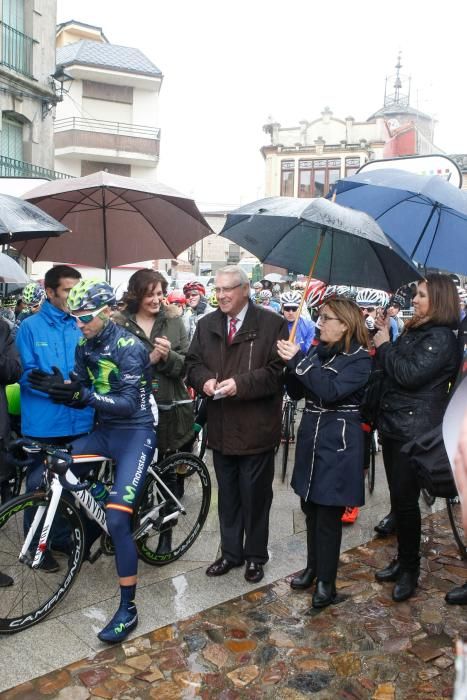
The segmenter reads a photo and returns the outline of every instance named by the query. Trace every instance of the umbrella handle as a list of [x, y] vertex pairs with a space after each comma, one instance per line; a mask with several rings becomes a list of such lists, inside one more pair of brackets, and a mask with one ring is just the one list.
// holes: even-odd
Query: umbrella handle
[[320, 233], [320, 237], [317, 245], [308, 276], [306, 285], [300, 304], [298, 308], [297, 315], [290, 332], [289, 339], [290, 342], [294, 342], [299, 321], [304, 302], [305, 302], [307, 292], [319, 257], [320, 252], [326, 233], [326, 229], [322, 229]]

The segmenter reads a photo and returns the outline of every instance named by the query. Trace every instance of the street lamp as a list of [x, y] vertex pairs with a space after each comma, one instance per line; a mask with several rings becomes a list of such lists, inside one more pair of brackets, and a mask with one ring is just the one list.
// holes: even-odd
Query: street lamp
[[44, 100], [42, 104], [42, 118], [44, 119], [50, 111], [58, 102], [63, 101], [65, 95], [68, 94], [71, 87], [71, 83], [75, 79], [65, 71], [63, 65], [59, 65], [54, 73], [50, 77], [50, 86], [54, 93], [54, 96]]

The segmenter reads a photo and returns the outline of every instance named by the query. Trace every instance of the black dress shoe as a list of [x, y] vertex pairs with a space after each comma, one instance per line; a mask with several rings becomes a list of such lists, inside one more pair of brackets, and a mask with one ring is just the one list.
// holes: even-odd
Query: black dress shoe
[[402, 571], [400, 574], [392, 593], [392, 599], [396, 602], [401, 602], [407, 600], [415, 594], [418, 581], [419, 573], [418, 571]]
[[374, 528], [377, 533], [383, 536], [391, 535], [395, 532], [396, 528], [396, 519], [394, 514], [391, 512], [383, 518]]
[[400, 573], [400, 564], [398, 559], [393, 559], [389, 565], [382, 569], [376, 571], [375, 576], [376, 581], [381, 583], [386, 582], [392, 582], [397, 581]]
[[445, 597], [445, 601], [449, 604], [454, 605], [467, 605], [467, 582], [463, 585], [455, 588], [448, 592]]
[[229, 572], [233, 568], [240, 566], [242, 564], [235, 564], [221, 557], [212, 564], [206, 569], [206, 575], [212, 577], [217, 576], [221, 576]]
[[296, 576], [290, 581], [290, 585], [292, 589], [301, 590], [306, 589], [311, 587], [315, 578], [315, 572], [310, 568], [305, 568], [300, 575]]
[[249, 561], [246, 565], [244, 577], [246, 581], [253, 583], [259, 582], [264, 576], [263, 565], [259, 563]]
[[316, 585], [316, 589], [312, 599], [312, 607], [318, 609], [326, 607], [334, 602], [336, 598], [336, 591], [335, 584], [318, 580]]

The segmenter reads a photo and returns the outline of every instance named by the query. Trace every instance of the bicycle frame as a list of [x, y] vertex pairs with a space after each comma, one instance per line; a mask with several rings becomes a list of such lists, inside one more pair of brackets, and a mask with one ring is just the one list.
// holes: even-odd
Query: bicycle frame
[[[58, 476], [53, 472], [49, 470], [52, 475], [50, 486], [52, 495], [48, 505], [38, 507], [20, 552], [19, 559], [23, 564], [29, 562], [29, 549], [44, 514], [46, 512], [45, 520], [41, 531], [31, 567], [35, 569], [39, 567], [43, 555], [47, 548], [47, 543], [60, 499], [64, 490]], [[151, 464], [147, 471], [153, 476], [156, 483], [157, 504], [142, 518], [139, 528], [132, 536], [135, 540], [145, 535], [155, 524], [158, 529], [167, 522], [177, 519], [180, 514], [186, 515], [186, 510], [168, 487], [162, 480]], [[92, 520], [96, 521], [103, 531], [109, 536], [106, 518], [105, 508], [93, 497], [88, 488], [84, 488], [78, 491], [68, 491], [74, 498], [77, 505], [81, 505]], [[170, 498], [178, 508], [164, 517], [160, 517], [159, 512], [167, 503]], [[67, 470], [65, 477], [66, 481], [74, 486], [80, 483], [78, 479], [71, 470]]]

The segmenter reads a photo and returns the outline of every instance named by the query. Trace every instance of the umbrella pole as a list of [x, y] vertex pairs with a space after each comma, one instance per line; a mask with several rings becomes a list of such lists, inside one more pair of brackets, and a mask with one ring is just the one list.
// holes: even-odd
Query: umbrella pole
[[109, 268], [108, 261], [107, 231], [106, 224], [106, 211], [105, 192], [104, 187], [101, 188], [102, 196], [102, 201], [103, 223], [104, 249], [105, 268], [105, 279], [110, 285], [111, 279], [111, 272]]
[[305, 289], [298, 309], [296, 318], [292, 327], [289, 337], [289, 342], [294, 342], [296, 334], [298, 324], [303, 306], [309, 286], [314, 274], [314, 270], [316, 266], [320, 253], [321, 248], [326, 234], [326, 229], [322, 229], [320, 233], [320, 237], [317, 245], [308, 276]]

